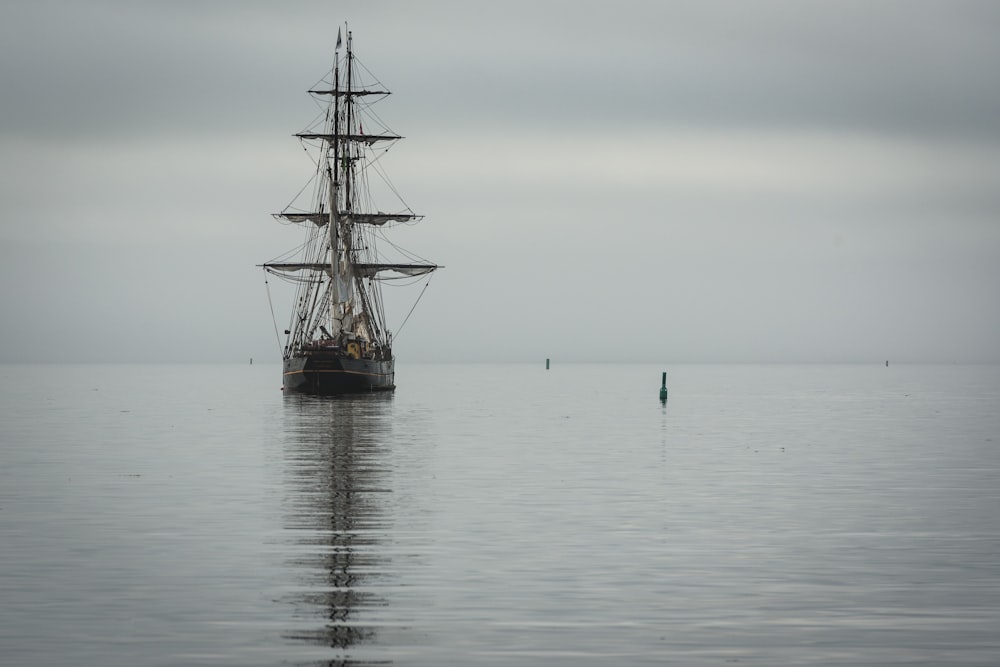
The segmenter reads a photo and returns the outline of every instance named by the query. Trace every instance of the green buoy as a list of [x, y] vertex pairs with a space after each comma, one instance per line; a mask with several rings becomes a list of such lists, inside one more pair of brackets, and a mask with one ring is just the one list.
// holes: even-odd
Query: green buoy
[[550, 367], [550, 360], [548, 357], [546, 360], [546, 369], [547, 371]]
[[659, 396], [661, 401], [666, 401], [668, 398], [668, 391], [666, 385], [666, 372], [662, 372], [662, 382], [661, 387], [659, 392]]

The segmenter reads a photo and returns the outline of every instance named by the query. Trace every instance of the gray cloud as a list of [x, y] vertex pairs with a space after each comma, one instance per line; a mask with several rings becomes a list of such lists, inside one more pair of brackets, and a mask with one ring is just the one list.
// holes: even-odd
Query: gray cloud
[[[992, 3], [968, 2], [763, 2], [510, 3], [468, 6], [457, 3], [391, 3], [350, 7], [365, 40], [378, 45], [376, 53], [362, 55], [409, 94], [402, 105], [448, 122], [575, 123], [602, 122], [827, 127], [997, 139], [1000, 98], [990, 66], [1000, 60], [1000, 10]], [[45, 0], [7, 9], [3, 41], [6, 126], [21, 125], [41, 133], [81, 130], [149, 131], [152, 117], [160, 127], [249, 128], [256, 119], [271, 117], [290, 103], [281, 96], [322, 73], [331, 52], [321, 26], [333, 31], [337, 24], [325, 3], [272, 3], [66, 2]], [[302, 55], [314, 56], [311, 69], [302, 65]]]
[[[261, 274], [252, 266], [298, 244], [294, 233], [269, 219], [305, 182], [311, 169], [291, 134], [305, 126], [317, 109], [303, 92], [328, 69], [338, 23], [351, 21], [361, 61], [396, 93], [378, 111], [406, 139], [385, 162], [408, 202], [429, 216], [423, 225], [399, 231], [407, 246], [445, 264], [399, 342], [402, 358], [524, 359], [561, 353], [577, 359], [684, 360], [1000, 360], [1000, 311], [993, 293], [1000, 278], [1000, 91], [993, 80], [1000, 61], [1000, 6], [986, 2], [885, 2], [347, 3], [339, 9], [320, 2], [152, 2], [39, 0], [0, 9], [2, 263], [5, 359], [43, 358], [121, 359], [217, 360], [274, 354]], [[53, 348], [45, 342], [70, 332], [77, 346]]]

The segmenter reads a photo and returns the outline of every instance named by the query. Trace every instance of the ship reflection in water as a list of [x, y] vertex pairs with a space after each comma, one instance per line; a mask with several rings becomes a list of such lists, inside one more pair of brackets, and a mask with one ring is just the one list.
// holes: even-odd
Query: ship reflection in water
[[324, 398], [290, 394], [284, 397], [286, 445], [283, 453], [285, 474], [284, 527], [290, 535], [287, 541], [292, 556], [290, 565], [299, 572], [301, 588], [288, 597], [294, 608], [298, 628], [285, 637], [335, 649], [339, 659], [325, 664], [372, 664], [352, 659], [352, 647], [373, 642], [377, 632], [372, 622], [386, 603], [376, 592], [385, 574], [386, 557], [380, 554], [380, 544], [386, 534], [385, 494], [389, 493], [389, 444], [391, 393]]

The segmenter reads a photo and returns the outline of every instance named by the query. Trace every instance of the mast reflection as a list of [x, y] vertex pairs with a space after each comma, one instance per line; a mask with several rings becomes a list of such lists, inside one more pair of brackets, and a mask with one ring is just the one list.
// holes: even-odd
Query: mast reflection
[[[296, 548], [292, 563], [300, 572], [304, 587], [292, 597], [298, 619], [307, 621], [287, 638], [336, 648], [341, 658], [324, 664], [349, 665], [374, 664], [350, 659], [346, 649], [375, 641], [374, 610], [386, 604], [374, 591], [385, 574], [385, 557], [380, 554], [380, 544], [387, 532], [386, 497], [388, 491], [391, 393], [322, 398], [292, 394], [284, 396], [285, 438], [284, 463], [285, 475], [284, 526], [293, 536], [287, 541]], [[309, 626], [320, 621], [321, 627]]]

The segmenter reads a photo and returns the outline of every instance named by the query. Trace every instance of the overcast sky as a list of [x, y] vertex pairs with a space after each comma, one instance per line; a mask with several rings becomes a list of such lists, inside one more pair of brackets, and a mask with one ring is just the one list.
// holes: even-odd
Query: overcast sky
[[[330, 68], [338, 25], [350, 22], [358, 57], [394, 94], [376, 109], [393, 130], [406, 137], [383, 160], [408, 205], [426, 216], [422, 224], [397, 230], [400, 244], [443, 266], [396, 342], [401, 362], [447, 360], [705, 362], [1000, 362], [1000, 2], [849, 1], [386, 2], [36, 0], [2, 3], [0, 20], [0, 361], [279, 361], [260, 264], [299, 244], [299, 232], [272, 219], [308, 181], [313, 168], [294, 137], [317, 113], [306, 90]], [[397, 329], [416, 294], [393, 291], [389, 327]], [[271, 280], [279, 328], [287, 323], [290, 293]]]

